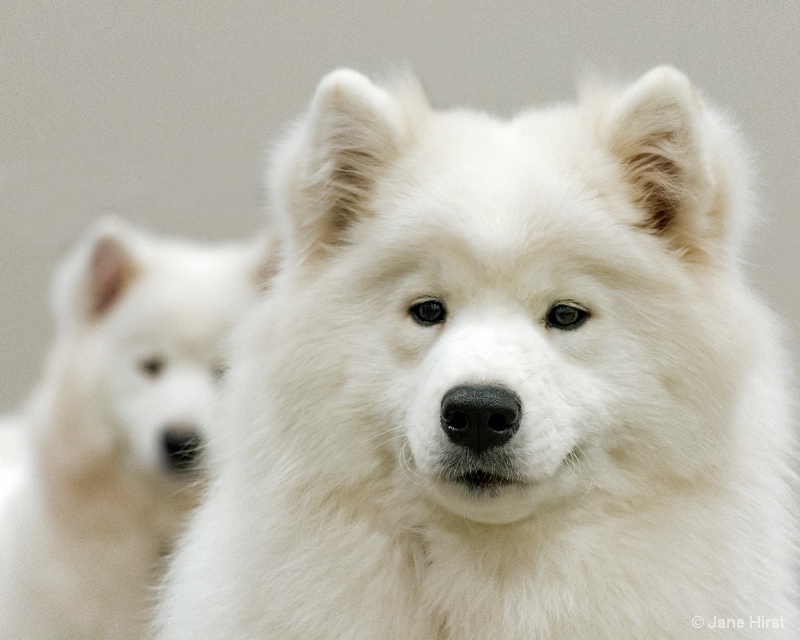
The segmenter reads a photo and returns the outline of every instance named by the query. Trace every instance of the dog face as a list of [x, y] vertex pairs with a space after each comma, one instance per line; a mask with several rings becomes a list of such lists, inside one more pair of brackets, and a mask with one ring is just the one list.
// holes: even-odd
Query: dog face
[[202, 469], [202, 448], [214, 422], [213, 409], [226, 363], [224, 353], [226, 338], [237, 318], [258, 294], [257, 274], [264, 257], [255, 246], [206, 247], [153, 238], [115, 220], [102, 220], [63, 267], [56, 288], [61, 335], [73, 345], [70, 357], [75, 383], [99, 438], [108, 440], [123, 462], [134, 469], [170, 478], [189, 477]]
[[[548, 175], [536, 186], [531, 169], [502, 168], [516, 179], [494, 191], [476, 179], [458, 186], [462, 202], [434, 203], [426, 210], [459, 210], [460, 226], [424, 238], [408, 229], [403, 232], [419, 249], [407, 280], [393, 296], [405, 302], [395, 309], [399, 322], [393, 347], [396, 367], [402, 371], [400, 353], [414, 361], [405, 395], [403, 425], [412, 470], [430, 481], [433, 495], [453, 512], [492, 523], [522, 517], [537, 507], [590, 489], [593, 484], [625, 476], [610, 470], [621, 451], [654, 465], [651, 454], [633, 453], [650, 447], [677, 460], [687, 474], [702, 460], [692, 448], [700, 435], [685, 428], [706, 418], [686, 403], [690, 397], [702, 410], [701, 389], [689, 390], [686, 382], [698, 380], [697, 355], [702, 352], [709, 363], [720, 360], [702, 317], [704, 307], [682, 301], [699, 297], [688, 278], [673, 267], [669, 255], [652, 257], [659, 248], [626, 229], [578, 186]], [[632, 482], [642, 469], [637, 462], [629, 471]], [[469, 218], [472, 207], [490, 213]], [[394, 262], [387, 248], [382, 259]]]
[[[683, 76], [670, 69], [656, 69], [623, 93], [586, 96], [580, 105], [524, 114], [508, 123], [470, 112], [433, 113], [409, 85], [388, 91], [351, 72], [337, 72], [321, 83], [308, 117], [278, 159], [275, 189], [286, 219], [288, 244], [286, 303], [295, 324], [312, 315], [317, 326], [301, 334], [319, 336], [297, 350], [301, 355], [316, 345], [329, 363], [339, 362], [339, 380], [320, 368], [319, 374], [349, 399], [349, 430], [324, 437], [349, 439], [349, 452], [370, 446], [391, 449], [393, 464], [426, 498], [458, 515], [483, 522], [511, 522], [593, 489], [636, 494], [637, 485], [685, 480], [713, 466], [740, 364], [733, 325], [718, 309], [732, 307], [717, 283], [731, 273], [737, 233], [729, 167], [720, 163], [714, 118], [700, 103]], [[306, 384], [317, 374], [307, 367]]]

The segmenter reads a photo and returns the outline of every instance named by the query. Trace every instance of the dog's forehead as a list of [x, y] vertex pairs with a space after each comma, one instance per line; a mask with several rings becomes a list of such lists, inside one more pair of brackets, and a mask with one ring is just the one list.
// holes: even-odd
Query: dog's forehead
[[423, 149], [411, 156], [377, 201], [380, 236], [415, 246], [437, 245], [443, 249], [456, 246], [476, 254], [485, 254], [494, 265], [500, 255], [514, 262], [522, 257], [547, 250], [555, 244], [564, 246], [584, 244], [615, 224], [615, 220], [580, 176], [568, 172], [558, 158], [554, 158], [509, 127], [499, 136], [464, 136], [454, 149]]
[[[477, 237], [495, 235], [501, 243], [518, 237], [532, 227], [544, 231], [548, 226], [563, 232], [565, 225], [579, 226], [583, 222], [589, 222], [586, 205], [594, 200], [595, 195], [581, 172], [581, 164], [586, 156], [588, 143], [579, 139], [579, 127], [570, 113], [532, 113], [512, 121], [498, 120], [482, 114], [456, 112], [444, 114], [431, 126], [415, 149], [402, 158], [385, 186], [393, 201], [387, 207], [416, 226], [424, 227], [438, 224], [459, 227]], [[562, 124], [560, 133], [553, 133], [547, 126], [548, 121], [556, 129], [556, 121]]]
[[408, 225], [409, 233], [381, 233], [382, 239], [367, 249], [378, 262], [373, 272], [383, 278], [398, 275], [387, 272], [394, 270], [400, 274], [413, 274], [410, 281], [420, 287], [453, 292], [460, 291], [468, 298], [480, 290], [509, 293], [515, 299], [537, 294], [547, 295], [564, 292], [555, 290], [575, 288], [585, 289], [598, 278], [616, 280], [630, 269], [630, 262], [624, 257], [631, 253], [624, 240], [607, 228], [592, 229], [590, 225], [577, 225], [560, 217], [555, 221], [542, 214], [525, 227], [501, 222], [493, 226], [491, 217], [468, 216], [460, 220], [438, 225]]
[[141, 268], [138, 275], [104, 323], [114, 335], [125, 336], [135, 342], [158, 340], [194, 349], [198, 345], [204, 349], [219, 342], [254, 296], [254, 290], [243, 267], [212, 252], [204, 252], [200, 249], [193, 251], [154, 254]]
[[204, 352], [215, 348], [231, 325], [232, 319], [222, 308], [170, 296], [168, 288], [156, 293], [143, 288], [131, 290], [129, 298], [123, 301], [108, 320], [108, 330], [120, 342], [144, 345], [161, 345], [182, 352]]
[[[648, 252], [643, 251], [642, 236], [615, 207], [614, 203], [599, 194], [581, 163], [587, 163], [584, 151], [592, 146], [573, 137], [574, 132], [550, 133], [542, 123], [527, 116], [520, 121], [502, 122], [479, 116], [460, 118], [432, 135], [398, 164], [397, 170], [378, 191], [374, 221], [364, 229], [364, 250], [396, 265], [403, 263], [406, 271], [445, 274], [442, 279], [489, 283], [529, 289], [538, 280], [545, 289], [571, 278], [582, 278], [585, 274], [606, 279], [629, 278], [633, 263], [641, 276], [655, 277]], [[553, 150], [560, 138], [574, 145], [569, 152]]]

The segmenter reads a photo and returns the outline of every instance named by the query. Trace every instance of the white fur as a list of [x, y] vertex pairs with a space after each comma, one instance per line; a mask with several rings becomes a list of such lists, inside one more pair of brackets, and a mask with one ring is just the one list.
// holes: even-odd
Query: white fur
[[25, 454], [24, 439], [18, 418], [12, 415], [0, 416], [0, 509], [8, 496], [13, 493], [21, 475], [21, 471]]
[[[111, 217], [97, 223], [58, 271], [53, 290], [58, 334], [41, 383], [12, 429], [22, 426], [30, 460], [17, 468], [18, 482], [0, 513], [0, 639], [29, 640], [57, 639], [130, 640], [145, 638], [154, 588], [163, 560], [201, 488], [202, 464], [192, 474], [169, 470], [162, 436], [168, 428], [190, 428], [202, 435], [214, 427], [212, 412], [220, 383], [215, 379], [225, 359], [225, 342], [233, 322], [259, 296], [262, 266], [268, 264], [266, 243], [208, 246], [153, 237]], [[147, 375], [142, 362], [157, 356], [163, 367], [156, 375]]]
[[[412, 81], [384, 89], [349, 71], [337, 71], [322, 82], [309, 112], [276, 156], [272, 208], [281, 216], [289, 250], [272, 294], [237, 332], [224, 430], [214, 439], [217, 474], [172, 564], [159, 617], [159, 640], [523, 640], [673, 639], [722, 637], [715, 619], [744, 620], [735, 638], [795, 638], [800, 631], [797, 609], [794, 441], [789, 413], [785, 361], [775, 320], [746, 285], [739, 266], [743, 229], [751, 215], [742, 148], [726, 119], [706, 105], [681, 73], [659, 67], [625, 90], [589, 87], [577, 105], [529, 111], [506, 123], [473, 111], [432, 111]], [[507, 446], [512, 485], [473, 493], [443, 476], [451, 446], [439, 424], [442, 395], [458, 384], [501, 384], [517, 393], [523, 403], [520, 429]], [[559, 301], [578, 303], [592, 314], [583, 326], [566, 332], [545, 323], [549, 308]], [[428, 297], [446, 302], [446, 322], [421, 327], [408, 310]]]

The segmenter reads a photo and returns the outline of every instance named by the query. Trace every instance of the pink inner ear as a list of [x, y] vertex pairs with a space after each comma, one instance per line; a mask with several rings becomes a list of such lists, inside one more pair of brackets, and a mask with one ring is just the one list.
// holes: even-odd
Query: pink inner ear
[[97, 316], [104, 314], [111, 308], [124, 291], [134, 276], [134, 267], [131, 259], [127, 252], [116, 240], [109, 238], [104, 238], [97, 244], [92, 258], [91, 269], [90, 294], [90, 308], [92, 315]]

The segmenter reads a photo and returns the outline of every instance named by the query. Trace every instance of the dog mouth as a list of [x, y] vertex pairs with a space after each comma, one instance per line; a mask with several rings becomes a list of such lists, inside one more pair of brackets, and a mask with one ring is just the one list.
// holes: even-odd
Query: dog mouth
[[462, 485], [471, 493], [482, 493], [495, 491], [501, 488], [513, 485], [519, 482], [508, 476], [498, 474], [485, 470], [474, 470], [448, 479], [452, 482]]
[[514, 465], [510, 464], [508, 460], [504, 460], [502, 464], [483, 464], [473, 461], [465, 464], [465, 460], [459, 460], [456, 464], [451, 460], [451, 464], [443, 465], [443, 469], [438, 478], [448, 484], [463, 487], [471, 494], [480, 495], [494, 495], [502, 489], [513, 486], [520, 486], [526, 484], [523, 478], [514, 469]]
[[513, 453], [501, 448], [497, 448], [478, 455], [466, 451], [452, 450], [445, 453], [438, 459], [438, 480], [443, 484], [466, 491], [471, 495], [491, 497], [510, 487], [520, 487], [528, 484]]

